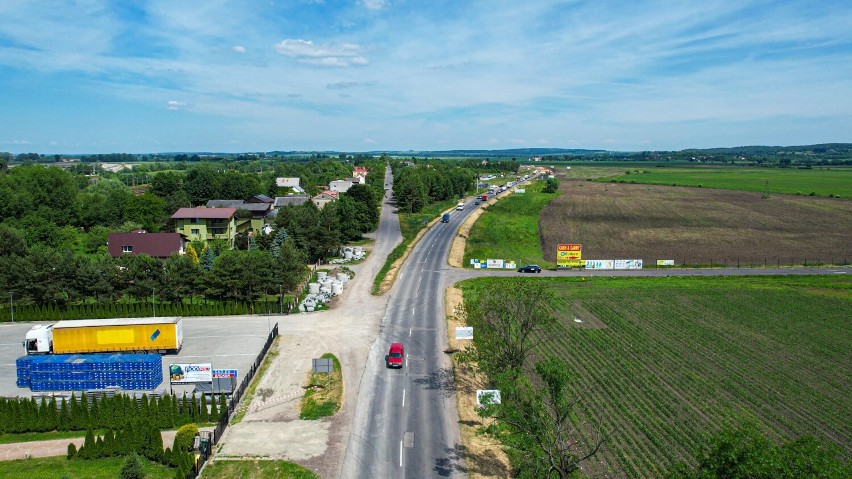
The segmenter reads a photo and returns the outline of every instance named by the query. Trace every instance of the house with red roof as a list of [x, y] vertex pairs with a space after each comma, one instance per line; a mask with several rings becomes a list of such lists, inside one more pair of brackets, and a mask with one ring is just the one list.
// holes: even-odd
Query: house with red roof
[[326, 190], [318, 195], [314, 196], [311, 200], [320, 210], [327, 204], [338, 199], [339, 192], [330, 190]]
[[175, 253], [184, 254], [185, 240], [179, 233], [148, 233], [143, 230], [138, 230], [128, 233], [113, 233], [108, 236], [108, 252], [113, 259], [126, 254], [133, 255], [146, 254], [154, 258], [165, 259]]
[[191, 240], [199, 239], [206, 240], [222, 239], [227, 241], [229, 246], [233, 248], [235, 236], [237, 232], [236, 223], [236, 216], [237, 208], [230, 207], [214, 208], [199, 207], [197, 208], [181, 208], [171, 216], [177, 233], [182, 234]]

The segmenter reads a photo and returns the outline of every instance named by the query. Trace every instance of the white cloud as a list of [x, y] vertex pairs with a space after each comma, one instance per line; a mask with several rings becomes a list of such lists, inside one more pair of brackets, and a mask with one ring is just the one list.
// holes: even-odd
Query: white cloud
[[240, 45], [236, 45], [232, 47], [232, 51], [233, 51], [237, 53], [244, 53], [246, 52], [246, 48], [244, 46]]
[[295, 58], [304, 63], [323, 66], [346, 67], [352, 65], [366, 65], [369, 61], [362, 56], [362, 49], [358, 44], [348, 43], [320, 45], [308, 40], [296, 39], [286, 39], [273, 46], [278, 53], [288, 57]]
[[371, 138], [365, 138], [361, 141], [365, 144], [373, 145], [377, 143], [377, 141]]
[[389, 4], [388, 0], [362, 0], [363, 5], [367, 8], [373, 10], [379, 10], [385, 7]]
[[188, 105], [185, 103], [173, 100], [171, 100], [167, 102], [167, 104], [166, 109], [169, 110], [173, 111], [182, 109]]

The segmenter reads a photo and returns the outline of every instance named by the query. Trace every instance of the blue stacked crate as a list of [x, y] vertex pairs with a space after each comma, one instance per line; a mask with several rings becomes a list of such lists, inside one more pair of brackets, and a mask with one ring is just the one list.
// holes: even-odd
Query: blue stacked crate
[[16, 361], [19, 387], [29, 387], [34, 391], [68, 391], [94, 389], [101, 389], [108, 386], [118, 386], [124, 389], [155, 389], [162, 381], [162, 358], [157, 354], [92, 354], [88, 355], [70, 355], [36, 356], [20, 358]]
[[17, 387], [30, 387], [31, 383], [31, 368], [32, 356], [24, 356], [16, 359], [16, 369]]

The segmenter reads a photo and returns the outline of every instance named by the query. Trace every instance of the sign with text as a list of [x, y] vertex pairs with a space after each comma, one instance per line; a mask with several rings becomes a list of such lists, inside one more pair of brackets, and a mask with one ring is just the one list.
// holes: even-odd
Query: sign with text
[[500, 390], [477, 390], [476, 395], [476, 400], [478, 405], [483, 406], [491, 404], [501, 404], [501, 397]]
[[212, 363], [189, 363], [187, 364], [170, 364], [169, 369], [169, 379], [172, 384], [186, 384], [202, 382], [212, 382]]
[[504, 260], [502, 259], [487, 259], [486, 266], [488, 268], [503, 269], [504, 267]]
[[656, 265], [659, 266], [674, 266], [676, 261], [672, 260], [662, 259], [656, 261]]
[[232, 378], [236, 379], [239, 372], [235, 369], [213, 369], [212, 372], [212, 378]]
[[585, 260], [585, 268], [591, 270], [593, 269], [598, 270], [610, 270], [614, 269], [614, 260]]
[[569, 266], [566, 262], [573, 260], [582, 260], [582, 248], [581, 244], [557, 244], [557, 267], [565, 267]]
[[456, 340], [473, 340], [473, 327], [456, 327]]
[[639, 259], [623, 259], [619, 260], [614, 260], [614, 269], [622, 270], [625, 269], [629, 270], [642, 269], [643, 267], [643, 260]]

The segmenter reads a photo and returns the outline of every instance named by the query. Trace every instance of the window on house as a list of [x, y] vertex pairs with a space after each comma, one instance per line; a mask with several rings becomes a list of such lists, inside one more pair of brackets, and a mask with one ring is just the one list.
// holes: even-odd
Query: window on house
[[211, 228], [211, 233], [214, 235], [224, 235], [226, 231], [226, 228]]
[[192, 224], [199, 224], [201, 223], [200, 218], [192, 218], [191, 221]]
[[122, 248], [122, 253], [132, 253], [133, 251], [133, 246], [131, 245], [123, 245]]
[[194, 235], [199, 235], [200, 233], [200, 229], [196, 228], [192, 228], [191, 230], [191, 234]]

